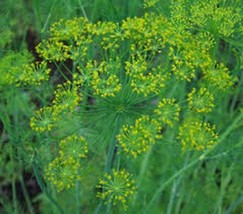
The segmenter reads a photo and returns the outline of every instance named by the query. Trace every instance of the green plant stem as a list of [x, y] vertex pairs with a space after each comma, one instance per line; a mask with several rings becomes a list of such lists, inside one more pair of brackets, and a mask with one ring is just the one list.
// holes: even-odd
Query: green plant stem
[[[187, 165], [182, 168], [171, 176], [166, 182], [162, 183], [146, 206], [145, 213], [149, 213], [148, 211], [155, 201], [160, 195], [166, 186], [168, 185], [175, 179], [183, 173], [195, 165], [199, 162], [205, 159], [206, 157], [217, 145], [214, 146], [214, 147], [210, 149], [205, 151], [200, 157], [192, 161]], [[239, 115], [235, 119], [231, 124], [220, 137], [220, 141], [222, 141], [230, 134], [232, 130], [234, 130], [238, 123], [243, 117], [243, 115], [242, 113]]]
[[57, 68], [59, 72], [66, 81], [70, 81], [69, 80], [66, 76], [62, 71], [60, 67], [57, 63], [57, 62], [54, 61], [54, 63]]
[[41, 30], [41, 34], [44, 34], [44, 31], [45, 33], [50, 19], [52, 15], [52, 11], [55, 6], [57, 0], [53, 0], [52, 4], [50, 8], [50, 10], [47, 17], [42, 29]]
[[234, 212], [238, 205], [240, 205], [243, 201], [243, 194], [241, 194], [235, 201], [231, 203], [230, 207], [225, 211], [225, 214], [230, 214]]
[[[80, 200], [80, 192], [81, 190], [80, 181], [77, 181], [76, 184], [76, 190], [75, 188], [76, 194], [76, 207], [77, 211], [76, 212], [77, 214], [81, 214], [82, 213], [81, 209]], [[80, 174], [80, 170], [79, 168], [79, 172]]]
[[[182, 178], [182, 173], [181, 176], [176, 179], [173, 183], [172, 189], [171, 191], [171, 195], [168, 207], [167, 208], [166, 214], [170, 214], [172, 213], [172, 209], [176, 196], [177, 190]], [[188, 152], [186, 159], [185, 157], [185, 161], [184, 166], [186, 166], [188, 162], [190, 152], [189, 154]]]
[[227, 175], [226, 177], [221, 183], [220, 193], [217, 201], [215, 207], [215, 213], [223, 213], [222, 208], [222, 204], [225, 193], [227, 191], [226, 189], [229, 184], [229, 183], [231, 179], [231, 173], [234, 165], [233, 163], [227, 171]]
[[42, 191], [47, 197], [54, 206], [58, 210], [60, 214], [65, 214], [63, 210], [60, 206], [47, 191], [41, 177], [39, 173], [38, 167], [37, 167], [36, 163], [32, 163], [34, 164], [32, 165], [35, 176], [37, 180], [37, 182]]
[[149, 157], [151, 156], [152, 152], [152, 148], [150, 148], [146, 154], [143, 160], [141, 167], [140, 173], [138, 177], [138, 184], [136, 185], [140, 186], [142, 182], [143, 177], [149, 162]]
[[147, 205], [145, 211], [145, 213], [149, 213], [148, 211], [155, 201], [160, 195], [166, 186], [168, 185], [175, 179], [190, 168], [195, 165], [202, 159], [204, 159], [205, 158], [201, 155], [199, 158], [191, 162], [187, 165], [182, 168], [170, 177], [166, 182], [162, 183], [153, 196]]
[[112, 163], [114, 159], [115, 151], [116, 141], [117, 143], [116, 138], [116, 136], [119, 130], [120, 125], [119, 124], [119, 116], [116, 116], [114, 124], [115, 129], [114, 129], [112, 138], [111, 139], [111, 143], [110, 141], [108, 152], [105, 166], [104, 171], [106, 172], [110, 172], [113, 163]]
[[[12, 176], [11, 182], [12, 190], [13, 202], [14, 214], [18, 214], [18, 207], [17, 196], [16, 191], [15, 180], [15, 176]], [[10, 154], [10, 161], [13, 162], [14, 162], [13, 151], [13, 149], [11, 145]]]
[[[104, 172], [108, 172], [108, 174], [111, 170], [113, 163], [115, 156], [114, 158], [115, 153], [116, 141], [116, 136], [119, 130], [120, 126], [120, 120], [119, 115], [116, 115], [115, 118], [113, 135], [111, 139], [111, 141], [109, 145], [107, 157], [105, 166], [104, 168]], [[98, 214], [99, 213], [101, 208], [103, 205], [102, 201], [100, 201], [100, 202], [96, 208], [94, 212], [94, 214]], [[106, 208], [106, 213], [110, 213], [111, 206], [110, 203], [108, 203]]]
[[221, 136], [220, 139], [220, 141], [223, 141], [234, 129], [238, 127], [238, 123], [241, 122], [239, 121], [243, 119], [243, 112], [239, 112], [241, 113], [235, 118], [231, 124], [224, 132]]
[[18, 210], [17, 206], [18, 208], [17, 197], [16, 192], [15, 179], [13, 175], [11, 183], [12, 187], [13, 202], [14, 210], [14, 214], [18, 214]]
[[[152, 152], [152, 148], [150, 148], [145, 155], [142, 162], [141, 167], [140, 173], [139, 173], [137, 181], [137, 187], [139, 190], [139, 188], [142, 183], [145, 172], [149, 163], [149, 157], [151, 156]], [[133, 204], [134, 206], [138, 198], [138, 194], [137, 193], [133, 201]]]
[[88, 20], [89, 20], [87, 16], [86, 12], [80, 0], [79, 2], [78, 0], [79, 6], [80, 7], [84, 17]]
[[40, 32], [42, 30], [40, 30], [42, 25], [42, 21], [40, 9], [40, 5], [39, 0], [34, 0], [34, 6], [33, 4], [34, 9], [35, 17], [36, 15], [37, 24], [37, 28]]
[[20, 183], [24, 197], [26, 201], [28, 212], [30, 214], [34, 214], [34, 210], [32, 206], [32, 203], [31, 203], [29, 195], [24, 182], [23, 180], [23, 176], [21, 174], [20, 179]]

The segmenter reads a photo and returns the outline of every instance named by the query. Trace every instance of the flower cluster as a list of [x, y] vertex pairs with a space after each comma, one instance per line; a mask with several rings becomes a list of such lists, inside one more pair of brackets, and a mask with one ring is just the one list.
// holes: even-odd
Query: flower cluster
[[219, 63], [212, 63], [210, 67], [209, 65], [206, 69], [203, 70], [204, 76], [205, 81], [210, 85], [217, 90], [222, 91], [226, 91], [230, 89], [234, 85], [235, 81], [235, 79], [230, 75], [229, 70], [223, 63], [217, 64]]
[[234, 9], [233, 7], [229, 6], [224, 6], [223, 1], [221, 0], [208, 0], [204, 1], [197, 1], [191, 6], [190, 11], [191, 16], [190, 19], [191, 22], [198, 27], [204, 28], [214, 33], [219, 34], [225, 37], [228, 37], [232, 35], [235, 31], [237, 24], [239, 24], [241, 20], [240, 13], [239, 9]]
[[189, 108], [193, 111], [197, 112], [198, 113], [206, 113], [211, 112], [214, 106], [214, 97], [212, 93], [210, 93], [208, 89], [204, 87], [203, 87], [198, 90], [198, 92], [194, 87], [192, 90], [188, 95], [188, 96], [187, 100], [189, 104]]
[[165, 45], [165, 44], [169, 39], [171, 32], [170, 26], [167, 19], [164, 16], [151, 13], [147, 13], [142, 17], [138, 18], [138, 17], [131, 18], [127, 18], [127, 19], [123, 21], [121, 28], [124, 34], [124, 38], [131, 42], [130, 48], [131, 53], [138, 53], [140, 49], [144, 52], [149, 52], [151, 56], [153, 56], [161, 52], [161, 50]]
[[50, 106], [46, 106], [42, 108], [35, 112], [35, 114], [30, 120], [30, 126], [34, 131], [42, 133], [43, 132], [48, 132], [52, 130], [53, 128], [57, 128], [59, 123], [63, 120], [65, 113], [73, 113], [81, 102], [83, 96], [81, 92], [80, 93], [80, 89], [82, 82], [78, 75], [73, 75], [73, 78], [72, 82], [68, 81], [62, 84], [59, 84], [54, 92], [54, 98]]
[[54, 116], [54, 112], [52, 108], [50, 107], [44, 107], [40, 109], [39, 109], [31, 119], [30, 122], [30, 126], [34, 131], [38, 132], [42, 132], [49, 131], [55, 126], [55, 121], [58, 119]]
[[173, 62], [172, 66], [172, 70], [178, 79], [185, 80], [189, 82], [191, 81], [191, 79], [195, 78], [195, 66], [193, 62], [194, 58], [194, 51], [193, 51], [186, 49], [183, 50], [182, 48], [178, 49], [179, 48], [175, 49], [172, 47], [170, 47], [170, 51], [169, 56], [172, 58]]
[[64, 160], [60, 157], [58, 157], [52, 161], [47, 167], [45, 171], [45, 175], [46, 179], [50, 182], [56, 187], [59, 192], [65, 189], [69, 189], [74, 186], [75, 186], [76, 181], [80, 180], [80, 176], [78, 172], [80, 165], [79, 163], [72, 158], [69, 158]]
[[102, 198], [100, 199], [105, 200], [105, 203], [111, 203], [114, 205], [122, 204], [125, 210], [126, 209], [127, 209], [128, 198], [135, 194], [136, 189], [135, 184], [135, 180], [133, 180], [131, 175], [125, 170], [124, 169], [117, 171], [113, 169], [111, 174], [105, 173], [104, 178], [99, 180], [97, 187], [101, 190], [97, 193], [97, 197]]
[[39, 85], [44, 81], [50, 80], [49, 79], [49, 75], [51, 70], [48, 68], [47, 67], [47, 63], [43, 61], [44, 62], [37, 62], [23, 65], [22, 75], [20, 80], [18, 80], [22, 83], [30, 85]]
[[120, 131], [120, 134], [116, 136], [118, 140], [120, 145], [123, 150], [129, 156], [133, 156], [131, 157], [137, 158], [138, 155], [147, 151], [156, 141], [157, 140], [162, 138], [161, 131], [161, 127], [159, 123], [155, 120], [150, 118], [146, 115], [145, 115], [140, 118], [139, 118], [135, 121], [135, 125], [133, 126], [124, 125]]
[[81, 166], [80, 161], [82, 158], [86, 158], [87, 157], [88, 149], [88, 145], [84, 138], [82, 136], [72, 135], [64, 139], [60, 142], [59, 151], [59, 155], [51, 162], [50, 162], [45, 171], [45, 175], [47, 180], [51, 182], [56, 187], [58, 191], [62, 191], [62, 190], [71, 188], [75, 185], [76, 181], [80, 180], [80, 176], [79, 171]]
[[69, 52], [68, 54], [69, 47], [62, 42], [53, 40], [48, 40], [50, 41], [44, 41], [37, 46], [36, 49], [37, 53], [46, 60], [49, 61], [64, 61], [70, 57]]
[[117, 75], [120, 69], [120, 63], [118, 60], [113, 62], [112, 58], [108, 61], [104, 61], [102, 62], [98, 65], [97, 61], [91, 62], [88, 63], [86, 67], [86, 72], [88, 73], [92, 73], [91, 81], [91, 85], [92, 85], [94, 90], [94, 94], [99, 95], [102, 97], [107, 97], [111, 96], [114, 97], [116, 93], [120, 91], [122, 86]]
[[87, 26], [86, 28], [87, 22], [87, 21], [85, 18], [81, 17], [79, 18], [74, 18], [70, 20], [64, 20], [62, 19], [52, 25], [50, 29], [50, 36], [54, 39], [52, 40], [61, 41], [67, 41], [71, 42], [74, 41], [78, 42], [77, 41], [81, 38], [79, 37], [87, 32]]
[[24, 85], [40, 86], [42, 82], [50, 80], [49, 79], [51, 70], [47, 67], [47, 63], [45, 61], [39, 62], [31, 62], [33, 61], [33, 57], [30, 53], [26, 51], [21, 51], [23, 52], [15, 53], [10, 53], [3, 57], [0, 61], [0, 73], [1, 75], [0, 84], [12, 84], [18, 86], [18, 87]]
[[189, 149], [202, 150], [209, 149], [216, 144], [217, 144], [218, 140], [218, 135], [215, 131], [215, 126], [211, 126], [209, 123], [193, 120], [188, 120], [183, 123], [179, 129], [179, 134], [178, 138], [179, 138], [182, 145], [183, 149]]
[[55, 97], [53, 101], [52, 100], [53, 105], [53, 109], [54, 107], [56, 113], [58, 113], [64, 110], [68, 110], [72, 112], [73, 112], [78, 105], [82, 100], [82, 95], [79, 90], [79, 88], [81, 83], [80, 81], [76, 81], [70, 82], [72, 81], [68, 81], [66, 82], [58, 85], [56, 90], [54, 92]]
[[158, 94], [160, 93], [162, 88], [165, 87], [165, 83], [168, 79], [169, 75], [168, 73], [164, 72], [161, 66], [149, 68], [152, 66], [149, 66], [147, 62], [142, 56], [138, 56], [137, 59], [133, 55], [132, 57], [132, 61], [126, 61], [126, 74], [131, 78], [130, 83], [131, 86], [134, 92], [138, 94], [143, 94], [145, 97], [153, 93], [154, 94]]
[[179, 116], [180, 108], [179, 104], [177, 104], [175, 99], [174, 98], [170, 99], [166, 99], [164, 98], [163, 100], [159, 102], [157, 107], [154, 112], [155, 112], [156, 116], [156, 119], [160, 122], [166, 125], [168, 125], [172, 127], [178, 120], [179, 122]]
[[60, 150], [59, 152], [61, 157], [64, 159], [69, 159], [67, 158], [72, 157], [76, 160], [78, 160], [80, 158], [85, 158], [87, 157], [88, 149], [88, 145], [84, 137], [75, 135], [70, 135], [72, 136], [69, 136], [60, 142], [59, 148]]

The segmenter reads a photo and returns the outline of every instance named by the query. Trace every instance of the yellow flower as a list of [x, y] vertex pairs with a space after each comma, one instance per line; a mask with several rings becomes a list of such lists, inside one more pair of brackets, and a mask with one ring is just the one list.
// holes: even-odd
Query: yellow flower
[[203, 70], [204, 78], [206, 82], [210, 84], [213, 88], [218, 89], [216, 90], [226, 91], [231, 88], [234, 84], [235, 83], [235, 79], [230, 75], [229, 70], [223, 63], [212, 63], [212, 64], [204, 69]]
[[134, 92], [138, 94], [143, 94], [145, 97], [151, 94], [158, 94], [160, 93], [162, 88], [165, 87], [165, 83], [168, 78], [169, 78], [169, 74], [165, 73], [161, 66], [154, 67], [150, 68], [148, 65], [147, 61], [143, 57], [139, 55], [136, 60], [135, 56], [132, 56], [132, 61], [126, 61], [126, 73], [130, 78], [130, 84]]
[[197, 91], [194, 87], [192, 90], [188, 95], [188, 96], [187, 100], [189, 104], [189, 108], [193, 111], [197, 112], [198, 113], [206, 113], [211, 112], [214, 106], [214, 97], [204, 86]]
[[161, 127], [159, 123], [155, 120], [154, 119], [150, 119], [149, 116], [145, 115], [135, 121], [135, 125], [133, 126], [124, 125], [121, 130], [119, 135], [117, 135], [117, 138], [120, 145], [122, 149], [128, 156], [133, 156], [131, 157], [137, 158], [138, 155], [147, 151], [151, 146], [151, 145], [155, 144], [156, 140], [162, 138], [161, 131]]
[[60, 157], [64, 159], [64, 160], [68, 158], [68, 157], [72, 157], [73, 158], [77, 161], [81, 158], [85, 158], [87, 157], [88, 149], [88, 145], [83, 136], [72, 135], [67, 137], [60, 142], [59, 151]]
[[69, 46], [65, 45], [63, 42], [59, 41], [52, 40], [48, 40], [40, 43], [36, 48], [37, 53], [46, 60], [49, 61], [64, 61], [69, 58], [70, 58], [69, 50]]
[[23, 74], [21, 78], [21, 83], [27, 84], [30, 85], [40, 85], [41, 83], [41, 82], [49, 80], [49, 75], [51, 70], [47, 68], [47, 63], [43, 61], [44, 62], [37, 62], [29, 64], [25, 64], [23, 67]]
[[81, 100], [82, 102], [82, 95], [79, 91], [79, 88], [81, 83], [82, 82], [73, 80], [73, 82], [69, 81], [65, 82], [67, 83], [60, 84], [58, 85], [56, 90], [54, 92], [55, 97], [53, 101], [53, 107], [56, 113], [59, 114], [61, 111], [66, 110], [73, 112], [80, 102]]
[[87, 64], [86, 69], [86, 73], [91, 74], [91, 84], [94, 90], [94, 94], [99, 95], [102, 97], [114, 97], [116, 93], [120, 91], [122, 87], [122, 86], [118, 77], [117, 74], [119, 71], [121, 66], [118, 57], [114, 62], [111, 58], [109, 61], [102, 61], [99, 65], [96, 60], [92, 63]]
[[64, 160], [63, 158], [59, 157], [58, 157], [52, 161], [47, 167], [45, 171], [45, 175], [46, 179], [50, 182], [56, 187], [59, 192], [65, 190], [65, 189], [69, 189], [74, 186], [77, 180], [80, 180], [79, 170], [80, 166], [79, 162], [78, 162], [72, 157], [70, 157]]
[[168, 125], [172, 127], [175, 123], [175, 122], [179, 121], [179, 116], [180, 108], [178, 104], [177, 104], [175, 99], [173, 98], [171, 99], [164, 99], [158, 103], [158, 105], [154, 112], [155, 112], [156, 116], [156, 119], [164, 124]]
[[229, 4], [222, 5], [223, 1], [219, 0], [206, 0], [202, 1], [198, 1], [190, 6], [190, 19], [191, 23], [195, 25], [206, 29], [211, 32], [215, 34], [219, 34], [225, 37], [228, 37], [232, 35], [237, 29], [237, 24], [239, 24], [241, 20], [240, 14], [240, 10], [238, 9], [234, 9], [234, 8], [230, 6], [225, 6]]
[[55, 128], [55, 121], [58, 119], [54, 116], [53, 112], [53, 108], [49, 107], [44, 107], [40, 109], [35, 113], [35, 116], [30, 119], [30, 125], [33, 130], [37, 132], [41, 132], [50, 131], [54, 126]]
[[195, 78], [195, 65], [194, 63], [195, 57], [193, 49], [189, 50], [187, 49], [189, 48], [183, 49], [185, 48], [176, 48], [170, 47], [170, 51], [169, 55], [173, 61], [172, 66], [172, 70], [178, 79], [185, 80], [189, 82], [194, 78]]
[[79, 37], [83, 34], [87, 33], [87, 23], [88, 23], [87, 19], [86, 19], [82, 17], [78, 17], [80, 18], [75, 18], [68, 20], [64, 20], [62, 19], [52, 25], [50, 29], [50, 34], [53, 39], [56, 40], [62, 41], [66, 40], [73, 41], [71, 40], [78, 41]]
[[114, 170], [113, 169], [111, 174], [105, 173], [104, 178], [99, 180], [97, 187], [101, 190], [97, 193], [97, 197], [100, 198], [105, 201], [105, 203], [111, 202], [114, 205], [119, 205], [119, 204], [123, 205], [124, 209], [127, 209], [127, 204], [130, 196], [134, 195], [136, 190], [135, 184], [135, 180], [133, 180], [131, 175], [125, 170], [123, 169], [118, 171]]
[[180, 139], [183, 149], [189, 149], [202, 150], [209, 149], [213, 146], [218, 143], [218, 135], [215, 131], [215, 126], [211, 126], [209, 123], [193, 120], [187, 120], [189, 121], [185, 121], [179, 129], [179, 134], [178, 138]]

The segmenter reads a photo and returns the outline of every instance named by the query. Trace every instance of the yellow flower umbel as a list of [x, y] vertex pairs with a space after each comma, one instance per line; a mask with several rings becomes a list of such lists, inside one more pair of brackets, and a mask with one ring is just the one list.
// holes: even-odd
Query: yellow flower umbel
[[194, 87], [192, 90], [188, 95], [188, 96], [187, 100], [189, 104], [189, 108], [193, 111], [197, 112], [198, 113], [206, 113], [211, 112], [214, 106], [214, 98], [213, 94], [208, 91], [204, 86], [197, 91]]
[[128, 39], [129, 43], [131, 43], [130, 48], [130, 53], [144, 52], [149, 52], [150, 56], [154, 56], [161, 52], [161, 49], [164, 47], [170, 33], [168, 21], [165, 17], [161, 15], [157, 15], [153, 13], [147, 13], [142, 17], [138, 17], [130, 18], [130, 17], [125, 20], [123, 20], [121, 28], [124, 33], [124, 39]]
[[57, 85], [57, 88], [54, 93], [55, 97], [53, 101], [53, 108], [54, 108], [56, 113], [59, 113], [60, 111], [67, 110], [73, 112], [78, 105], [82, 99], [82, 95], [79, 91], [79, 85], [82, 84], [76, 81], [70, 82], [72, 81], [67, 81], [66, 83]]
[[154, 112], [155, 112], [156, 116], [156, 119], [164, 124], [168, 125], [172, 127], [179, 119], [179, 115], [180, 109], [179, 105], [177, 104], [175, 99], [173, 98], [171, 99], [164, 99], [158, 103], [158, 105]]
[[69, 50], [69, 46], [65, 45], [63, 42], [59, 41], [51, 40], [46, 40], [48, 41], [44, 41], [37, 46], [36, 48], [36, 52], [47, 61], [64, 61], [69, 58], [70, 58]]
[[62, 19], [52, 25], [50, 29], [50, 34], [54, 40], [55, 39], [57, 41], [70, 41], [68, 42], [78, 41], [83, 34], [87, 33], [87, 23], [88, 23], [87, 19], [86, 19], [82, 17], [78, 17], [80, 18], [75, 18], [68, 20], [64, 20]]
[[118, 30], [119, 28], [119, 27], [118, 23], [110, 22], [97, 22], [97, 23], [92, 25], [92, 27], [90, 31], [90, 34], [92, 34], [96, 37], [94, 39], [99, 41], [101, 46], [104, 50], [108, 50], [115, 49], [119, 47], [119, 41], [120, 41], [122, 37], [122, 33]]
[[23, 68], [23, 74], [21, 78], [21, 82], [25, 84], [32, 85], [39, 85], [44, 81], [50, 80], [49, 79], [49, 75], [51, 70], [47, 68], [47, 63], [43, 61], [44, 62], [37, 62], [29, 64], [24, 65]]
[[57, 118], [55, 117], [53, 113], [53, 109], [50, 107], [44, 107], [36, 111], [35, 116], [30, 119], [30, 125], [33, 130], [37, 132], [41, 132], [50, 131], [54, 126], [55, 122]]
[[139, 55], [136, 60], [134, 55], [132, 58], [132, 62], [127, 61], [126, 64], [126, 74], [131, 78], [130, 83], [132, 90], [138, 94], [143, 94], [145, 97], [151, 94], [158, 94], [160, 93], [162, 88], [165, 87], [165, 83], [169, 76], [169, 74], [165, 74], [163, 70], [160, 66], [150, 68], [148, 65], [147, 61], [143, 57]]
[[64, 159], [62, 157], [58, 157], [52, 161], [47, 167], [45, 171], [45, 176], [48, 181], [52, 183], [57, 189], [57, 191], [62, 191], [66, 189], [70, 189], [71, 187], [75, 186], [76, 181], [80, 179], [79, 172], [80, 164], [72, 157], [71, 157]]
[[218, 143], [218, 135], [215, 131], [215, 126], [211, 126], [209, 123], [198, 121], [193, 121], [187, 120], [179, 129], [179, 134], [178, 138], [179, 138], [182, 145], [183, 149], [189, 149], [202, 150], [209, 149], [213, 146]]
[[217, 64], [215, 63], [216, 64], [211, 64], [211, 66], [206, 67], [203, 71], [205, 81], [211, 85], [213, 87], [218, 90], [222, 91], [226, 91], [232, 87], [234, 85], [235, 81], [233, 77], [231, 76], [229, 71], [227, 67], [222, 63]]
[[236, 25], [237, 26], [240, 22], [241, 20], [240, 13], [240, 9], [234, 9], [233, 7], [229, 6], [224, 6], [229, 4], [226, 4], [221, 0], [205, 0], [203, 1], [197, 1], [193, 4], [192, 5], [190, 9], [191, 14], [190, 15], [190, 19], [191, 23], [197, 26], [205, 29], [214, 33], [222, 35], [224, 37], [228, 37], [232, 35], [237, 29]]
[[11, 52], [3, 56], [1, 56], [0, 61], [0, 86], [3, 85], [9, 85], [11, 84], [19, 86], [20, 85], [24, 75], [23, 67], [25, 64], [29, 64], [34, 60], [33, 55], [28, 52], [28, 51], [25, 50], [19, 53]]
[[72, 157], [73, 158], [77, 161], [81, 158], [85, 158], [87, 157], [88, 149], [88, 145], [83, 136], [72, 135], [67, 137], [60, 142], [59, 151], [60, 156], [65, 160], [66, 159], [68, 159], [68, 157]]
[[135, 180], [133, 180], [131, 175], [125, 170], [121, 170], [117, 171], [113, 169], [111, 174], [105, 173], [104, 178], [99, 180], [99, 182], [97, 186], [100, 190], [101, 191], [97, 193], [97, 197], [98, 197], [105, 201], [105, 203], [111, 203], [114, 205], [122, 205], [126, 210], [127, 208], [128, 198], [133, 195], [135, 194], [136, 187], [135, 186]]
[[133, 156], [135, 159], [140, 154], [145, 152], [149, 149], [151, 145], [155, 144], [156, 140], [162, 138], [161, 131], [161, 127], [159, 123], [155, 120], [154, 119], [150, 119], [149, 116], [145, 115], [135, 121], [135, 125], [133, 126], [124, 125], [121, 130], [119, 135], [117, 137], [118, 140], [120, 145], [125, 153], [129, 156]]
[[189, 82], [194, 78], [195, 78], [195, 66], [193, 62], [194, 60], [194, 53], [193, 49], [191, 50], [186, 50], [188, 49], [182, 50], [175, 48], [170, 47], [170, 51], [169, 55], [173, 61], [172, 68], [172, 70], [177, 78], [183, 80], [185, 80]]
[[97, 61], [91, 62], [89, 62], [86, 67], [86, 73], [88, 73], [92, 74], [91, 80], [91, 84], [94, 90], [94, 94], [99, 95], [102, 97], [114, 97], [116, 93], [120, 91], [122, 87], [122, 86], [119, 79], [117, 75], [120, 69], [120, 63], [117, 58], [114, 62], [111, 58], [109, 61], [103, 61], [99, 64], [98, 65]]

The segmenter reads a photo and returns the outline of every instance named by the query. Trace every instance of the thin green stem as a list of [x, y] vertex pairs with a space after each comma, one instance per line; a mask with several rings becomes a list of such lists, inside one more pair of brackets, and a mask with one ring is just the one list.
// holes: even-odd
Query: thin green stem
[[34, 214], [34, 209], [30, 200], [30, 198], [28, 192], [26, 188], [26, 186], [23, 180], [23, 176], [21, 174], [20, 179], [20, 183], [24, 197], [27, 205], [28, 213], [33, 214]]
[[[81, 209], [80, 200], [81, 200], [80, 196], [81, 188], [80, 181], [77, 181], [76, 184], [76, 190], [75, 188], [76, 194], [76, 207], [77, 211], [76, 212], [77, 214], [81, 214], [82, 213]], [[79, 170], [80, 172], [80, 169]]]
[[161, 184], [161, 185], [157, 190], [147, 205], [145, 211], [145, 213], [150, 213], [148, 212], [151, 207], [155, 201], [160, 195], [166, 186], [168, 186], [172, 181], [178, 177], [183, 173], [195, 165], [202, 159], [204, 159], [203, 155], [198, 158], [199, 159], [194, 160], [187, 165], [182, 168], [174, 174], [165, 182]]
[[13, 175], [11, 183], [12, 187], [13, 202], [14, 210], [14, 214], [18, 214], [18, 205], [16, 191], [15, 181], [15, 177]]
[[[141, 166], [140, 173], [139, 173], [137, 181], [137, 186], [139, 190], [140, 185], [141, 186], [145, 172], [146, 172], [147, 167], [149, 163], [149, 159], [152, 153], [152, 148], [150, 148], [147, 152], [143, 159]], [[134, 206], [138, 198], [138, 194], [136, 194], [135, 199], [133, 200], [133, 204]]]
[[40, 4], [39, 0], [34, 0], [34, 10], [37, 22], [37, 28], [41, 33], [42, 19], [40, 9]]
[[[18, 204], [17, 200], [16, 187], [15, 183], [16, 179], [15, 176], [12, 176], [11, 182], [12, 190], [13, 202], [14, 214], [18, 214]], [[13, 162], [14, 162], [14, 158], [13, 154], [14, 156], [13, 152], [13, 148], [11, 145], [10, 152], [10, 161]]]
[[[148, 211], [153, 204], [158, 198], [166, 186], [168, 186], [172, 181], [178, 177], [183, 173], [195, 165], [199, 162], [205, 159], [208, 154], [213, 151], [213, 150], [217, 145], [214, 146], [214, 147], [210, 149], [205, 151], [200, 157], [192, 161], [187, 165], [182, 168], [171, 176], [167, 181], [162, 183], [161, 185], [157, 190], [147, 205], [145, 211], [145, 213], [148, 213]], [[242, 113], [235, 118], [235, 119], [231, 124], [220, 137], [220, 141], [223, 141], [231, 132], [237, 125], [240, 120], [242, 119], [243, 115]]]
[[141, 185], [142, 181], [143, 178], [149, 162], [149, 159], [152, 153], [152, 148], [150, 148], [146, 154], [143, 160], [141, 167], [140, 173], [138, 177], [138, 181], [137, 183], [138, 187]]
[[243, 119], [243, 112], [241, 112], [234, 120], [231, 124], [224, 132], [221, 136], [220, 139], [220, 141], [223, 141], [234, 129], [238, 127], [238, 123], [241, 122], [239, 121]]
[[217, 201], [215, 206], [215, 213], [223, 213], [222, 206], [223, 199], [226, 191], [227, 191], [226, 189], [229, 184], [229, 183], [231, 179], [231, 174], [234, 164], [232, 164], [228, 170], [227, 168], [227, 175], [226, 177], [221, 183], [220, 193]]
[[59, 72], [66, 81], [70, 81], [69, 80], [66, 76], [62, 71], [60, 67], [57, 63], [57, 62], [54, 61], [54, 63], [57, 68]]
[[46, 32], [47, 27], [52, 14], [52, 11], [55, 6], [57, 0], [53, 0], [52, 5], [51, 4], [50, 10], [47, 17], [42, 29], [41, 28], [41, 33], [42, 35], [45, 31]]
[[[176, 196], [178, 187], [181, 181], [183, 173], [182, 175], [181, 173], [181, 176], [176, 179], [173, 184], [171, 192], [171, 195], [168, 207], [167, 208], [166, 214], [170, 214], [172, 213], [172, 209]], [[184, 166], [186, 166], [187, 165], [190, 154], [191, 153], [188, 153], [185, 159]]]
[[107, 155], [106, 164], [104, 170], [105, 172], [109, 172], [111, 170], [113, 163], [115, 153], [115, 149], [117, 140], [116, 141], [116, 136], [119, 130], [120, 125], [119, 122], [119, 116], [116, 116], [115, 121], [115, 129], [113, 133], [113, 135], [111, 139], [112, 139], [109, 145], [108, 153]]
[[34, 174], [37, 180], [37, 182], [42, 191], [47, 197], [54, 206], [59, 212], [60, 214], [64, 214], [64, 212], [62, 208], [61, 207], [48, 192], [46, 189], [46, 188], [43, 182], [38, 169], [37, 165], [34, 162], [32, 166], [33, 168]]
[[[116, 136], [119, 130], [120, 126], [120, 120], [119, 115], [117, 115], [115, 116], [114, 127], [115, 127], [113, 133], [113, 137], [112, 135], [111, 141], [109, 145], [107, 157], [106, 162], [104, 169], [104, 172], [110, 172], [115, 158], [116, 142]], [[94, 212], [94, 214], [98, 214], [103, 205], [102, 201], [100, 201], [100, 202], [96, 208]], [[106, 207], [106, 213], [110, 213], [111, 207], [111, 206], [109, 202]]]

